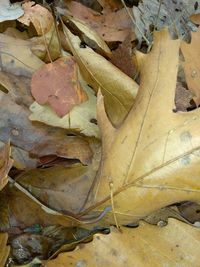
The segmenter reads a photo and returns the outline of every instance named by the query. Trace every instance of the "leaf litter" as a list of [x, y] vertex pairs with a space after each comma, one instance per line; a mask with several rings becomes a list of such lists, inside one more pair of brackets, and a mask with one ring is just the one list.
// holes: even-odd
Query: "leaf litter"
[[[19, 264], [54, 266], [66, 266], [70, 264], [84, 266], [123, 266], [166, 266], [183, 266], [196, 265], [198, 261], [199, 243], [198, 223], [199, 219], [199, 109], [195, 109], [194, 103], [198, 106], [198, 32], [199, 1], [169, 1], [165, 3], [157, 1], [141, 1], [132, 8], [125, 7], [127, 1], [94, 1], [85, 7], [86, 1], [67, 1], [63, 4], [54, 3], [53, 12], [50, 6], [30, 1], [20, 4], [10, 5], [9, 1], [3, 1], [1, 5], [8, 10], [6, 19], [0, 15], [2, 27], [0, 42], [0, 102], [1, 119], [0, 124], [1, 158], [0, 193], [0, 265], [15, 266]], [[12, 24], [7, 24], [7, 20], [11, 20]]]

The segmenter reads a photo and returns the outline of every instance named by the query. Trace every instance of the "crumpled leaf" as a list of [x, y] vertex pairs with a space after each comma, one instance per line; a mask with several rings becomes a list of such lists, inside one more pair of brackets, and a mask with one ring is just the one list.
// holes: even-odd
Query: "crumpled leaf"
[[62, 117], [67, 114], [71, 111], [73, 107], [87, 100], [87, 95], [81, 86], [78, 80], [78, 66], [71, 55], [60, 58], [52, 63], [50, 63], [45, 65], [33, 74], [31, 82], [31, 92], [37, 103], [41, 104], [49, 104], [54, 109], [58, 116]]
[[42, 61], [31, 52], [31, 42], [27, 40], [22, 40], [11, 37], [4, 34], [0, 34], [0, 48], [1, 60], [0, 65], [1, 71], [3, 71], [20, 76], [31, 77], [32, 74], [44, 64]]
[[113, 213], [108, 213], [104, 218], [105, 221], [110, 223], [127, 224], [132, 223], [163, 207], [179, 202], [188, 200], [196, 202], [200, 202], [200, 182], [199, 178], [200, 166], [199, 162], [200, 158], [200, 147], [199, 128], [200, 110], [198, 109], [185, 113], [182, 112], [178, 113], [173, 112], [179, 54], [180, 40], [171, 40], [167, 29], [155, 34], [155, 41], [151, 52], [143, 57], [143, 63], [141, 66], [141, 83], [139, 91], [134, 104], [131, 110], [121, 126], [116, 129], [110, 123], [105, 112], [103, 102], [103, 97], [99, 96], [98, 101], [97, 116], [102, 135], [103, 145], [103, 151], [101, 165], [90, 192], [87, 202], [81, 211], [82, 215], [86, 214], [91, 217], [95, 210], [104, 210], [113, 201], [113, 209], [116, 219], [114, 220]]
[[74, 131], [77, 131], [87, 136], [94, 136], [98, 138], [100, 137], [99, 129], [97, 125], [92, 121], [96, 122], [96, 98], [93, 92], [86, 84], [82, 82], [82, 86], [84, 86], [84, 89], [88, 96], [88, 101], [85, 102], [73, 108], [68, 114], [61, 118], [57, 116], [55, 112], [51, 108], [46, 105], [42, 106], [35, 102], [30, 106], [30, 109], [33, 113], [28, 117], [32, 121], [39, 121], [51, 126], [60, 127], [66, 129], [70, 129]]
[[110, 49], [106, 43], [96, 31], [87, 25], [82, 21], [68, 16], [67, 19], [67, 23], [73, 28], [75, 28], [75, 31], [79, 31], [79, 34], [78, 34], [85, 43], [90, 47], [94, 49], [100, 53], [108, 57], [111, 57], [112, 53]]
[[105, 101], [106, 109], [110, 118], [112, 122], [116, 125], [120, 124], [130, 109], [132, 105], [138, 89], [138, 85], [129, 77], [108, 61], [103, 57], [96, 53], [89, 47], [81, 48], [80, 45], [80, 39], [76, 36], [71, 33], [65, 25], [63, 25], [65, 34], [67, 38], [71, 50], [76, 60], [79, 65], [81, 73], [88, 84], [94, 88], [92, 89], [98, 91], [99, 87], [105, 97]]
[[[151, 43], [153, 38], [152, 33], [154, 29], [159, 30], [163, 29], [165, 27], [169, 27], [170, 34], [175, 38], [181, 38], [189, 42], [191, 38], [190, 31], [194, 31], [198, 29], [195, 24], [190, 21], [190, 16], [195, 12], [196, 8], [196, 2], [200, 1], [191, 0], [180, 0], [176, 1], [170, 0], [165, 1], [153, 0], [151, 1], [145, 0], [140, 1], [138, 7], [133, 7], [133, 12], [136, 22], [137, 27], [135, 27], [135, 33], [140, 43], [142, 42], [142, 33], [147, 39]], [[197, 4], [198, 11], [200, 9], [199, 3]]]
[[31, 22], [34, 26], [36, 30], [38, 35], [43, 35], [48, 32], [51, 28], [54, 22], [52, 14], [47, 9], [42, 6], [37, 4], [35, 6], [35, 2], [31, 1], [30, 2], [26, 2], [22, 4], [22, 6], [24, 10], [24, 14], [22, 17], [18, 18], [18, 21], [28, 26], [29, 26]]
[[21, 7], [20, 3], [16, 3], [11, 5], [9, 0], [1, 0], [0, 5], [0, 22], [11, 20], [14, 20], [18, 18], [24, 14], [24, 12], [22, 8]]
[[187, 85], [189, 89], [194, 95], [193, 99], [198, 107], [200, 104], [200, 64], [199, 60], [200, 56], [200, 45], [199, 47], [200, 39], [200, 27], [197, 32], [193, 33], [192, 34], [192, 39], [190, 44], [188, 44], [184, 42], [181, 43], [181, 50], [183, 54], [184, 58], [183, 64]]
[[67, 262], [68, 266], [84, 266], [119, 267], [124, 266], [131, 267], [136, 266], [140, 267], [165, 266], [175, 267], [178, 266], [185, 267], [198, 265], [199, 259], [199, 246], [200, 234], [199, 229], [191, 227], [186, 224], [170, 218], [168, 226], [162, 228], [154, 226], [141, 222], [139, 227], [135, 228], [121, 228], [122, 233], [117, 231], [113, 228], [110, 234], [107, 235], [95, 234], [92, 242], [79, 245], [76, 250], [69, 252], [60, 254], [57, 258], [49, 261], [45, 263], [47, 267], [65, 267]]
[[9, 171], [12, 166], [13, 160], [10, 159], [10, 152], [11, 152], [10, 148], [10, 144], [8, 143], [0, 147], [0, 190], [2, 190], [5, 185], [6, 185], [8, 181], [8, 177], [7, 176]]
[[5, 264], [8, 257], [10, 251], [10, 247], [8, 246], [6, 246], [8, 237], [8, 234], [6, 233], [0, 233], [0, 249], [1, 247], [0, 252], [0, 266], [3, 267], [4, 267]]
[[74, 136], [68, 136], [65, 130], [53, 127], [49, 127], [40, 123], [32, 123], [28, 118], [30, 114], [28, 109], [13, 102], [9, 96], [5, 94], [0, 91], [0, 112], [1, 116], [0, 123], [0, 139], [2, 142], [6, 142], [10, 139], [11, 144], [31, 153], [36, 157], [41, 157], [47, 155], [56, 155], [61, 157], [74, 159], [78, 159], [85, 164], [88, 164], [91, 160], [92, 152], [87, 141], [80, 137]]

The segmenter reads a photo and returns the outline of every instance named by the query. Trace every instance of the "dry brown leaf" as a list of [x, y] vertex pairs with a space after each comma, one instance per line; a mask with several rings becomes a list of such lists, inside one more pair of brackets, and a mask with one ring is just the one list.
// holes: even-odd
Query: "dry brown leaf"
[[188, 109], [191, 108], [191, 104], [190, 103], [193, 97], [193, 93], [192, 95], [191, 91], [187, 90], [181, 83], [177, 83], [176, 88], [175, 98], [175, 102], [176, 108], [174, 110], [175, 112], [180, 111], [187, 112]]
[[124, 118], [126, 116], [132, 105], [138, 89], [138, 85], [129, 77], [112, 64], [99, 54], [95, 53], [90, 47], [80, 48], [80, 39], [69, 31], [67, 27], [63, 25], [65, 34], [67, 38], [71, 50], [81, 70], [81, 73], [88, 84], [92, 86], [94, 90], [98, 91], [100, 87], [105, 98], [106, 109], [111, 120], [117, 126]]
[[0, 139], [2, 142], [6, 142], [10, 139], [12, 145], [16, 146], [24, 150], [32, 153], [35, 157], [39, 157], [51, 154], [66, 158], [78, 159], [85, 164], [91, 162], [92, 152], [87, 141], [80, 137], [74, 136], [68, 136], [65, 130], [47, 126], [43, 124], [39, 123], [31, 123], [28, 118], [30, 114], [28, 109], [13, 102], [9, 96], [1, 92], [0, 93], [0, 112], [1, 116], [0, 125]]
[[102, 7], [103, 8], [103, 12], [104, 14], [106, 13], [110, 13], [111, 11], [115, 11], [122, 8], [123, 6], [122, 2], [117, 0], [97, 0]]
[[2, 190], [5, 185], [6, 185], [8, 181], [8, 177], [7, 176], [9, 171], [12, 166], [13, 160], [10, 159], [10, 152], [11, 152], [10, 148], [10, 144], [8, 143], [0, 147], [0, 190]]
[[107, 235], [95, 234], [93, 241], [88, 244], [80, 244], [75, 251], [60, 254], [57, 258], [43, 263], [48, 267], [84, 266], [103, 267], [119, 267], [123, 266], [130, 267], [155, 267], [166, 266], [175, 267], [179, 266], [183, 267], [194, 266], [199, 266], [199, 260], [200, 234], [199, 229], [189, 226], [186, 224], [170, 218], [168, 226], [162, 228], [146, 224], [143, 221], [138, 228], [122, 228], [122, 233], [117, 231], [113, 227], [110, 234]]
[[0, 249], [1, 247], [0, 252], [0, 266], [3, 267], [4, 267], [10, 251], [10, 247], [8, 246], [6, 246], [8, 237], [8, 234], [6, 233], [0, 233]]
[[4, 34], [0, 34], [0, 46], [1, 60], [0, 65], [1, 71], [3, 71], [20, 76], [23, 75], [21, 76], [31, 77], [32, 74], [44, 64], [42, 61], [31, 52], [31, 42], [28, 40], [22, 40], [11, 37]]
[[[155, 41], [151, 52], [143, 57], [144, 60], [141, 69], [141, 83], [138, 95], [132, 108], [125, 120], [117, 130], [112, 126], [105, 113], [103, 102], [103, 97], [99, 95], [98, 104], [98, 123], [101, 129], [103, 144], [103, 150], [101, 166], [95, 179], [86, 203], [81, 212], [82, 215], [87, 214], [91, 216], [94, 211], [103, 211], [105, 207], [109, 206], [112, 199], [113, 210], [119, 224], [125, 224], [134, 222], [161, 208], [173, 203], [190, 200], [196, 202], [200, 201], [200, 182], [199, 178], [200, 164], [199, 165], [200, 155], [199, 120], [200, 118], [199, 109], [184, 113], [173, 113], [179, 54], [180, 40], [171, 40], [167, 29], [155, 34]], [[116, 223], [111, 212], [106, 217], [106, 221], [110, 223]]]
[[[23, 174], [18, 176], [17, 179], [18, 182], [25, 187], [38, 199], [47, 206], [52, 208], [63, 213], [66, 211], [70, 210], [71, 214], [76, 214], [81, 208], [87, 196], [88, 191], [93, 181], [96, 171], [91, 168], [93, 167], [84, 166], [80, 164], [75, 164], [68, 167], [59, 166], [55, 166], [50, 168], [44, 169], [36, 169], [27, 171]], [[83, 178], [84, 181], [81, 188], [77, 186]]]
[[[67, 7], [74, 17], [83, 21], [87, 24], [93, 29], [107, 42], [113, 42], [120, 41], [120, 42], [124, 41], [127, 36], [129, 33], [130, 29], [132, 26], [132, 22], [127, 12], [124, 8], [119, 10], [116, 12], [111, 12], [107, 14], [103, 15], [89, 8], [88, 8], [81, 4], [74, 1], [70, 1], [66, 3]], [[131, 8], [130, 11], [131, 13]]]
[[30, 2], [26, 2], [22, 4], [22, 6], [24, 10], [24, 14], [22, 17], [18, 18], [18, 21], [28, 26], [29, 26], [31, 22], [34, 26], [36, 30], [38, 35], [42, 35], [48, 32], [51, 28], [54, 22], [52, 14], [45, 8], [40, 5], [36, 4], [35, 6], [35, 2], [31, 1]]
[[60, 117], [62, 117], [71, 111], [73, 107], [80, 104], [88, 99], [87, 95], [81, 86], [78, 80], [78, 66], [75, 61], [73, 57], [69, 55], [61, 58], [53, 62], [45, 65], [33, 74], [31, 82], [31, 91], [33, 96], [38, 103], [42, 105], [48, 103], [55, 111]]
[[181, 43], [181, 50], [183, 54], [185, 61], [183, 62], [183, 66], [184, 68], [186, 81], [189, 89], [195, 95], [193, 99], [198, 107], [200, 104], [200, 60], [199, 62], [200, 54], [200, 44], [199, 46], [200, 40], [200, 27], [197, 32], [195, 32], [191, 33], [192, 37], [191, 43], [189, 44], [188, 44], [184, 42]]
[[21, 77], [12, 74], [1, 71], [0, 74], [0, 82], [1, 86], [7, 90], [8, 90], [9, 94], [15, 102], [19, 105], [23, 105], [27, 107], [28, 107], [32, 104], [34, 100], [31, 94], [30, 85], [30, 78], [28, 78], [23, 76], [19, 76]]

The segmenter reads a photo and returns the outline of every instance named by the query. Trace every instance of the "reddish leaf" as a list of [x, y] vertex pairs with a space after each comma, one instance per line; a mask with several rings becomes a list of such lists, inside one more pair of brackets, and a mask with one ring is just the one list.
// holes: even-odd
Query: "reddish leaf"
[[44, 104], [49, 103], [58, 115], [62, 117], [63, 116], [70, 112], [73, 107], [87, 100], [87, 95], [82, 89], [79, 83], [78, 78], [78, 67], [74, 60], [72, 56], [68, 56], [63, 58], [59, 59], [52, 63], [46, 64], [33, 75], [31, 85], [31, 90], [32, 94], [36, 100], [40, 104]]

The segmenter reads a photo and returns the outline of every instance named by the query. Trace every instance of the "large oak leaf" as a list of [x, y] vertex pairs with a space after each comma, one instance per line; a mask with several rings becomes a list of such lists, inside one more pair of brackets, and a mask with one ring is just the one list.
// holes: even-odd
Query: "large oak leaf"
[[[136, 221], [156, 210], [173, 203], [188, 200], [196, 202], [200, 200], [200, 159], [199, 116], [199, 109], [186, 113], [174, 113], [173, 110], [179, 54], [179, 48], [180, 44], [179, 40], [171, 40], [167, 29], [155, 34], [155, 41], [152, 51], [147, 55], [143, 57], [143, 61], [141, 67], [141, 83], [135, 103], [126, 119], [118, 129], [113, 128], [107, 117], [104, 108], [102, 95], [98, 98], [98, 122], [102, 131], [103, 145], [103, 152], [101, 165], [99, 172], [91, 189], [87, 202], [82, 210], [82, 214], [91, 212], [98, 208], [98, 211], [111, 203], [119, 224], [122, 224]], [[114, 222], [112, 218], [107, 216], [109, 223]]]

